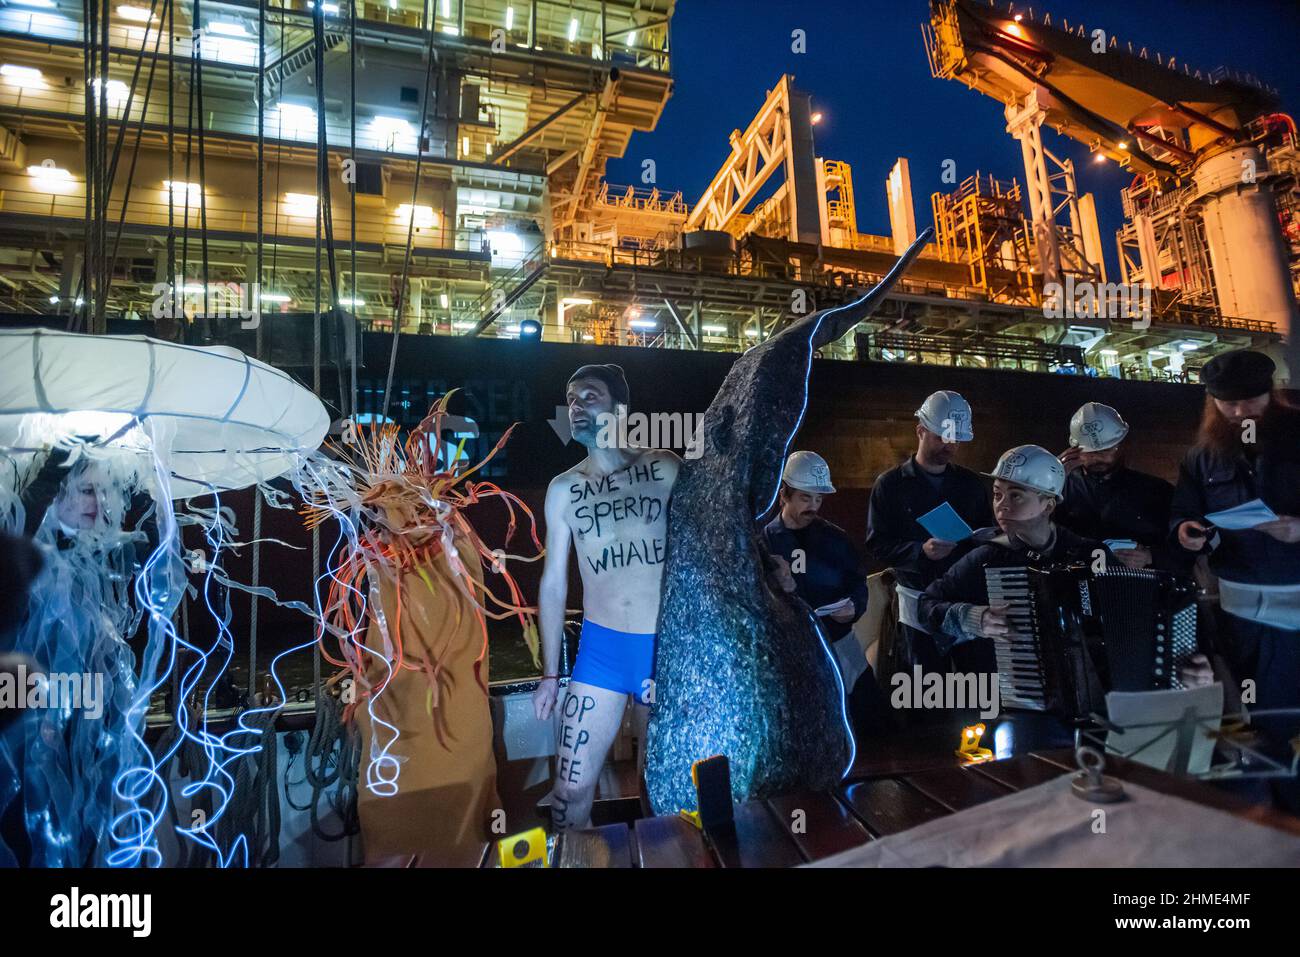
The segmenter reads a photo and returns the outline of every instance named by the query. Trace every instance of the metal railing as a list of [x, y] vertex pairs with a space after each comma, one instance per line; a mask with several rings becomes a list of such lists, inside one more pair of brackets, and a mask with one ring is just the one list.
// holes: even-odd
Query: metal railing
[[[359, 244], [405, 248], [410, 215], [415, 215], [414, 247], [482, 253], [487, 234], [483, 229], [451, 228], [431, 206], [409, 212], [409, 194], [394, 188], [391, 207], [356, 206], [356, 236]], [[25, 172], [13, 173], [0, 171], [0, 220], [7, 214], [54, 218], [82, 224], [85, 217], [84, 183], [79, 180]], [[158, 179], [135, 183], [126, 210], [127, 224], [164, 229], [168, 226], [168, 195], [173, 196], [172, 221], [178, 233], [187, 227], [196, 237], [201, 228], [201, 208], [195, 193], [181, 184], [168, 191]], [[301, 184], [302, 193], [294, 193], [291, 181], [277, 193], [269, 189], [264, 199], [263, 227], [269, 245], [276, 239], [315, 239], [318, 203], [313, 184]], [[256, 208], [251, 195], [225, 196], [210, 186], [206, 198], [206, 223], [209, 233], [237, 234], [248, 242], [255, 238], [257, 227]], [[345, 190], [337, 189], [331, 196], [334, 243], [348, 245], [350, 238], [350, 207]], [[121, 214], [124, 191], [119, 189], [108, 205], [107, 218], [112, 233]]]
[[596, 203], [613, 207], [643, 211], [672, 213], [685, 215], [689, 213], [689, 209], [680, 190], [666, 198], [657, 188], [645, 189], [632, 186], [617, 186], [603, 180], [596, 198]]
[[[84, 121], [84, 84], [79, 76], [55, 74], [47, 66], [39, 77], [0, 80], [0, 111], [21, 117], [42, 113], [53, 120]], [[174, 106], [173, 124], [178, 148], [182, 148], [191, 131], [195, 136], [200, 128], [209, 135], [242, 137], [252, 143], [257, 135], [257, 112], [251, 102], [255, 95], [255, 76], [250, 73], [244, 80], [247, 90], [236, 92], [220, 86], [205, 92], [204, 115], [190, 127], [183, 102]], [[127, 66], [115, 64], [106, 91], [107, 118], [115, 137], [118, 125], [127, 121], [133, 127], [142, 120], [158, 136], [168, 129], [168, 105], [165, 91], [157, 81], [146, 109], [143, 79], [130, 101], [130, 115], [126, 116], [131, 72]], [[278, 148], [316, 148], [317, 120], [314, 107], [305, 103], [274, 101], [269, 98], [263, 117], [268, 157], [275, 157]], [[415, 122], [377, 112], [369, 116], [357, 116], [357, 150], [415, 160], [419, 134]], [[350, 148], [351, 120], [346, 114], [326, 114], [326, 144], [340, 150]], [[452, 159], [460, 158], [456, 143], [431, 138], [424, 155]], [[43, 157], [36, 156], [31, 160], [38, 164]]]
[[476, 324], [494, 312], [498, 313], [497, 319], [506, 314], [511, 304], [511, 293], [534, 272], [545, 265], [545, 244], [540, 242], [521, 255], [519, 263], [489, 284], [467, 310], [460, 312], [457, 322], [452, 323], [453, 330], [467, 332], [466, 324]]
[[[560, 54], [668, 73], [671, 68], [667, 14], [631, 0], [386, 0], [356, 4], [358, 25], [392, 25], [421, 32], [429, 27], [449, 40], [492, 43], [495, 34], [503, 38], [508, 49]], [[255, 4], [214, 2], [205, 6], [209, 16], [202, 26], [219, 23], [218, 31], [209, 31], [199, 49], [202, 59], [230, 67], [255, 67], [257, 63], [257, 16]], [[0, 7], [0, 32], [80, 44], [84, 32], [81, 7], [67, 4], [46, 9]], [[282, 44], [290, 51], [309, 39], [312, 8], [306, 0], [267, 7], [267, 61], [273, 63], [280, 53], [282, 29], [294, 36]], [[140, 10], [132, 19], [118, 13], [110, 15], [108, 43], [114, 52], [127, 55], [152, 50], [158, 30], [164, 28], [157, 15], [147, 22], [148, 2], [124, 6]], [[173, 42], [176, 55], [188, 58], [192, 27], [191, 7], [178, 5], [174, 18], [178, 33]], [[346, 0], [324, 1], [326, 32], [339, 32], [347, 28], [350, 8]], [[165, 55], [168, 45], [165, 35], [160, 48]]]

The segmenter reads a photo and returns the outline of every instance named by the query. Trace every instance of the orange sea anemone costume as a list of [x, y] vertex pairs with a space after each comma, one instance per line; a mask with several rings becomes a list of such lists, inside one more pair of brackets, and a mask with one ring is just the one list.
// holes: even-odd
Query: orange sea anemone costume
[[[324, 659], [347, 669], [333, 680], [343, 683], [345, 719], [359, 721], [363, 752], [358, 806], [368, 862], [420, 853], [424, 861], [452, 864], [469, 860], [488, 838], [488, 823], [499, 808], [488, 685], [488, 620], [517, 619], [535, 659], [538, 651], [534, 608], [527, 606], [508, 568], [511, 561], [537, 561], [543, 552], [532, 513], [519, 499], [490, 482], [470, 480], [505, 445], [513, 426], [477, 466], [457, 470], [464, 443], [440, 457], [442, 424], [447, 415], [448, 392], [401, 444], [396, 424], [357, 428], [327, 446], [347, 474], [345, 507], [336, 484], [309, 490], [305, 511], [309, 527], [338, 517], [349, 531], [348, 539], [334, 558], [321, 638]], [[525, 557], [488, 548], [465, 516], [466, 507], [498, 498], [510, 512], [504, 548], [514, 537], [520, 512], [527, 518], [534, 554]], [[489, 569], [505, 596], [494, 593], [483, 565]], [[337, 638], [337, 648], [325, 647], [327, 634]]]

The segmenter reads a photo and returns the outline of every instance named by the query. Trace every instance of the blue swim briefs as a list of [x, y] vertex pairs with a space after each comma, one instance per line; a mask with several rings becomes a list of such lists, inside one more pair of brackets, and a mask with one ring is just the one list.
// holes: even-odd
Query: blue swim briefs
[[589, 620], [584, 620], [580, 635], [578, 651], [572, 674], [572, 680], [609, 690], [633, 695], [638, 702], [649, 701], [650, 680], [654, 670], [655, 634], [629, 633], [608, 628]]

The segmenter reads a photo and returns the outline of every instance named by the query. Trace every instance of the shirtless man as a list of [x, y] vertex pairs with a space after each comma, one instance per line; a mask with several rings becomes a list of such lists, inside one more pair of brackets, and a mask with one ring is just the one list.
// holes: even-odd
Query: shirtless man
[[668, 502], [681, 460], [671, 451], [616, 447], [604, 438], [620, 433], [603, 417], [626, 413], [630, 393], [621, 368], [616, 365], [588, 365], [577, 370], [568, 382], [566, 395], [571, 433], [589, 452], [582, 462], [551, 480], [545, 501], [546, 559], [540, 588], [539, 615], [544, 673], [532, 700], [538, 720], [550, 720], [558, 701], [558, 674], [571, 545], [576, 549], [583, 585], [584, 620], [571, 680], [560, 704], [561, 719], [551, 817], [556, 831], [589, 826], [596, 784], [609, 749], [618, 732], [630, 697], [642, 727], [652, 698], [652, 676], [666, 538]]

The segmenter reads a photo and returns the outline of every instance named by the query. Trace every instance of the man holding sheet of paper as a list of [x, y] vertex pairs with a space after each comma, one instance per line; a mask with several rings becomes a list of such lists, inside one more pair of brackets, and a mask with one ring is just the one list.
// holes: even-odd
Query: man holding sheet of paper
[[[1236, 680], [1245, 682], [1243, 701], [1251, 709], [1300, 708], [1300, 414], [1273, 385], [1274, 362], [1263, 353], [1241, 350], [1218, 355], [1201, 370], [1208, 397], [1197, 442], [1183, 461], [1171, 511], [1171, 538], [1189, 554], [1208, 554], [1209, 569], [1219, 578], [1219, 630], [1221, 650]], [[1286, 753], [1286, 741], [1300, 730], [1300, 720], [1266, 716], [1254, 722], [1280, 753]], [[1288, 803], [1300, 811], [1300, 793], [1290, 793]]]
[[1058, 524], [1085, 538], [1104, 541], [1122, 563], [1133, 569], [1153, 568], [1184, 571], [1189, 564], [1168, 541], [1169, 510], [1174, 488], [1166, 480], [1128, 467], [1125, 452], [1130, 427], [1113, 407], [1090, 401], [1076, 411], [1070, 422], [1070, 448], [1058, 456], [1068, 472], [1063, 498], [1054, 518]]
[[915, 606], [921, 592], [950, 568], [970, 546], [971, 531], [994, 524], [986, 483], [975, 472], [954, 463], [960, 444], [974, 439], [971, 406], [959, 393], [942, 390], [929, 396], [916, 412], [917, 451], [907, 461], [879, 476], [873, 488], [868, 509], [866, 548], [876, 560], [892, 568], [898, 582], [901, 633], [909, 643], [900, 663], [909, 674], [916, 664], [925, 672], [947, 673], [951, 666], [947, 655], [940, 655]]
[[868, 597], [864, 567], [850, 537], [842, 529], [818, 515], [824, 496], [834, 493], [829, 467], [821, 456], [811, 451], [796, 451], [787, 458], [778, 497], [780, 509], [775, 518], [761, 531], [777, 584], [787, 592], [796, 593], [816, 616], [835, 657], [845, 689], [847, 709], [856, 735], [876, 735], [892, 728], [892, 714], [852, 627], [866, 610]]

